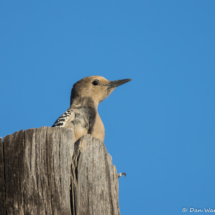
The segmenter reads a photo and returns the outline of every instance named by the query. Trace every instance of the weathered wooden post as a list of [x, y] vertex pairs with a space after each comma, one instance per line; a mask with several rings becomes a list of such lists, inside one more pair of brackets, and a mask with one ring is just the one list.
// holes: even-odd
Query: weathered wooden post
[[105, 147], [104, 143], [95, 138], [90, 135], [85, 135], [78, 140], [75, 144], [74, 153], [72, 161], [72, 169], [71, 192], [71, 196], [72, 214], [83, 215], [119, 215], [118, 192], [118, 178], [115, 166], [112, 163], [112, 158], [108, 153]]
[[29, 214], [47, 215], [51, 214], [74, 215], [119, 215], [118, 192], [118, 179], [116, 169], [112, 162], [111, 157], [108, 153], [103, 143], [89, 135], [85, 135], [74, 144], [72, 130], [65, 128], [57, 128], [44, 127], [37, 129], [31, 129], [17, 132], [12, 135], [7, 135], [4, 140], [0, 139], [0, 215], [20, 214], [24, 215]]

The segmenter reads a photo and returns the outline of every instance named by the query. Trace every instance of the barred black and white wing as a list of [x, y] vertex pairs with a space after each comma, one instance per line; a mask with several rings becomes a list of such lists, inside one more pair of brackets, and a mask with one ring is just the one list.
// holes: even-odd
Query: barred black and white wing
[[70, 110], [68, 110], [60, 116], [55, 122], [52, 127], [64, 127], [67, 122], [70, 117], [71, 119], [71, 117], [74, 113]]

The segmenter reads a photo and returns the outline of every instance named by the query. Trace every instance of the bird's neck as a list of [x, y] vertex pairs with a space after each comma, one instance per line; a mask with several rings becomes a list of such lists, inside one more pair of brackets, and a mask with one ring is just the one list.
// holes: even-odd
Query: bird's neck
[[71, 101], [70, 108], [74, 108], [86, 106], [84, 107], [91, 107], [96, 109], [97, 110], [99, 102], [98, 102], [94, 100], [90, 97], [75, 97], [77, 98], [72, 98]]
[[89, 132], [94, 137], [99, 139], [103, 142], [104, 141], [105, 133], [105, 129], [102, 121], [99, 115], [97, 110], [99, 102], [97, 102], [91, 98], [90, 97], [86, 97], [82, 98], [78, 97], [71, 100], [71, 105], [69, 109], [77, 109], [81, 108], [85, 109], [87, 107], [88, 111], [89, 109], [92, 115], [92, 112], [94, 117], [90, 117], [95, 120], [93, 123], [93, 125]]

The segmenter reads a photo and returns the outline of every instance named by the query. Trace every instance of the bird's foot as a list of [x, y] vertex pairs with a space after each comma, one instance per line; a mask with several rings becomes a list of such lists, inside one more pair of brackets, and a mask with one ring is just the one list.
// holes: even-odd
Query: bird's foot
[[123, 172], [118, 174], [118, 178], [122, 176], [123, 174], [126, 178], [126, 173]]

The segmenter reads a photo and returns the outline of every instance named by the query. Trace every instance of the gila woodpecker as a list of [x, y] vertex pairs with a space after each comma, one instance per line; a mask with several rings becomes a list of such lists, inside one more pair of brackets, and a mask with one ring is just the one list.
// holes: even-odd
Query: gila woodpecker
[[94, 137], [97, 138], [103, 142], [105, 135], [105, 129], [101, 119], [98, 113], [98, 106], [100, 102], [104, 100], [107, 96], [111, 94], [114, 89], [119, 86], [132, 80], [130, 79], [125, 79], [113, 81], [110, 81], [100, 76], [90, 76], [84, 78], [80, 80], [74, 84], [71, 93], [70, 102], [70, 106], [68, 110], [64, 113], [57, 119], [52, 127], [65, 127], [73, 129], [74, 138], [74, 142], [82, 136], [86, 134], [90, 134]]

